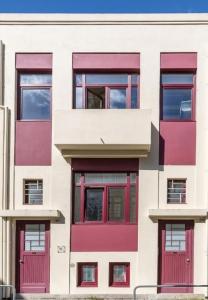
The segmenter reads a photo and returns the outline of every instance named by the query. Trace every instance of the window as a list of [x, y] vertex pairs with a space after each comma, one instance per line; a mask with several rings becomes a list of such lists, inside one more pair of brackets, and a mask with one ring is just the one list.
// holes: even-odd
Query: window
[[19, 82], [18, 99], [19, 97], [18, 118], [20, 120], [50, 120], [51, 116], [51, 90], [52, 78], [51, 74], [37, 73], [19, 73]]
[[186, 203], [186, 179], [168, 179], [167, 184], [167, 203], [174, 204], [179, 204]]
[[85, 287], [90, 287], [94, 286], [96, 287], [98, 283], [97, 280], [97, 263], [78, 263], [78, 286]]
[[25, 245], [24, 250], [27, 251], [45, 251], [45, 224], [26, 224], [25, 227]]
[[120, 263], [110, 263], [109, 266], [109, 285], [113, 287], [128, 287], [130, 284], [130, 264], [128, 263], [122, 263], [118, 262]]
[[108, 108], [113, 109], [138, 108], [139, 96], [139, 75], [137, 74], [100, 74], [102, 73], [94, 74], [90, 74], [86, 73], [84, 74], [75, 74], [75, 93], [74, 107], [78, 109], [79, 108], [97, 109]]
[[186, 250], [186, 237], [185, 224], [166, 224], [165, 246], [165, 251], [173, 251], [182, 252]]
[[161, 78], [162, 84], [162, 99], [161, 120], [175, 120], [179, 121], [188, 120], [193, 120], [194, 118], [193, 110], [194, 100], [194, 78], [195, 80], [194, 74], [188, 73], [164, 73]]
[[24, 204], [28, 204], [39, 205], [43, 203], [43, 181], [41, 180], [24, 180]]
[[137, 173], [74, 173], [74, 196], [73, 209], [74, 213], [73, 215], [74, 223], [91, 222], [91, 223], [95, 222], [104, 223], [108, 222], [121, 223], [136, 223], [137, 198], [136, 194], [137, 186]]

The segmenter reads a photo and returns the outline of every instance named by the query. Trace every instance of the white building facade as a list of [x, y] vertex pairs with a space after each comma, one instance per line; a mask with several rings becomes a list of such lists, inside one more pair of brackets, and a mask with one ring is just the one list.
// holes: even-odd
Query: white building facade
[[[134, 287], [139, 284], [165, 284], [169, 283], [204, 284], [208, 282], [208, 222], [207, 218], [208, 204], [207, 172], [208, 168], [208, 120], [207, 116], [208, 74], [208, 14], [120, 15], [64, 15], [26, 14], [18, 15], [0, 14], [0, 21], [0, 188], [0, 280], [5, 284], [15, 284], [18, 293], [83, 294], [131, 294]], [[185, 292], [205, 293], [207, 289], [142, 289], [141, 293]]]

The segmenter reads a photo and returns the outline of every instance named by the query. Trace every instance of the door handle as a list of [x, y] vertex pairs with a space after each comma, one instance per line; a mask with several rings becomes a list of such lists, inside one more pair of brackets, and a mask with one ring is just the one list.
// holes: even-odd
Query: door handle
[[190, 259], [188, 258], [187, 257], [186, 262], [190, 262]]
[[20, 264], [23, 264], [23, 260], [21, 258], [19, 261]]

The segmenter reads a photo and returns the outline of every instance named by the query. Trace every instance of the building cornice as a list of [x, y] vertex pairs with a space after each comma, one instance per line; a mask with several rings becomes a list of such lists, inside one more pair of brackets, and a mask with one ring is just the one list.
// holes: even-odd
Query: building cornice
[[0, 25], [208, 25], [208, 14], [198, 14], [192, 13], [194, 14], [0, 14]]

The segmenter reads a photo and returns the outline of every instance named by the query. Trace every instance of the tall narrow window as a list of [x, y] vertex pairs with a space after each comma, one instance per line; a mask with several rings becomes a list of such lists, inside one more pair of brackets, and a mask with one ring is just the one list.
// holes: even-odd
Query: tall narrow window
[[43, 181], [41, 180], [31, 180], [27, 179], [29, 180], [24, 180], [24, 204], [28, 204], [39, 205], [43, 203]]
[[18, 107], [18, 120], [50, 120], [51, 116], [51, 92], [52, 78], [51, 74], [39, 73], [19, 73], [19, 77], [18, 100], [19, 98]]
[[174, 120], [178, 121], [189, 120], [194, 120], [193, 110], [194, 88], [195, 88], [194, 83], [194, 74], [190, 73], [163, 73], [161, 78], [162, 90], [162, 96], [161, 119], [164, 120]]
[[103, 109], [101, 108], [120, 109], [130, 108], [133, 109], [139, 107], [139, 74], [130, 74], [116, 73], [108, 74], [99, 73], [95, 74], [81, 73], [76, 73], [75, 76], [74, 108]]

